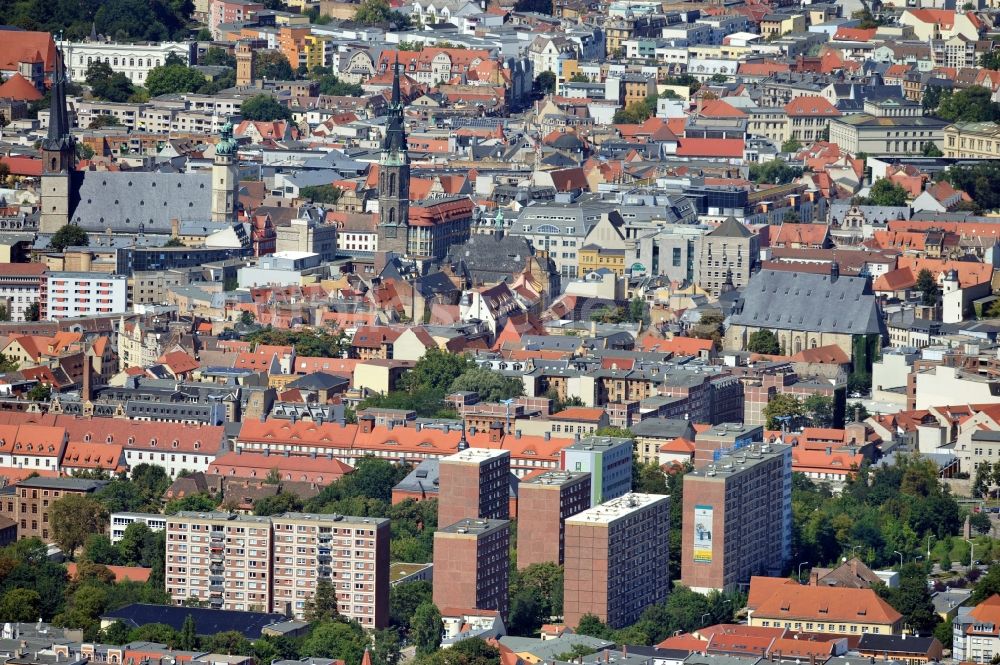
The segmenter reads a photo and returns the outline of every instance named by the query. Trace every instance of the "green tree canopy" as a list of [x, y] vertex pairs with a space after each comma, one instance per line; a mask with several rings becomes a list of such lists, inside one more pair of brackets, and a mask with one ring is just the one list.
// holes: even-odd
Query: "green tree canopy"
[[871, 187], [867, 197], [860, 197], [859, 203], [866, 205], [885, 206], [897, 207], [906, 205], [909, 195], [908, 191], [901, 186], [885, 178], [876, 181]]
[[241, 115], [244, 119], [258, 121], [287, 120], [291, 118], [291, 111], [274, 97], [268, 94], [261, 93], [243, 101], [240, 108]]
[[802, 404], [800, 400], [791, 394], [780, 393], [773, 396], [763, 410], [763, 414], [766, 420], [766, 427], [773, 430], [781, 428], [783, 419], [788, 418], [787, 425], [788, 429], [793, 429], [803, 414]]
[[992, 94], [989, 89], [981, 86], [972, 86], [955, 92], [945, 91], [942, 95], [936, 111], [936, 116], [951, 122], [988, 122], [1000, 120], [1000, 105], [992, 101]]
[[557, 79], [554, 73], [550, 71], [543, 71], [536, 76], [535, 83], [535, 89], [544, 94], [551, 94], [555, 92]]
[[923, 304], [928, 305], [936, 304], [939, 293], [939, 288], [936, 280], [932, 272], [926, 268], [919, 271], [915, 288], [922, 293], [922, 298]]
[[156, 67], [149, 72], [146, 79], [146, 87], [150, 95], [154, 97], [166, 94], [197, 92], [205, 82], [205, 77], [199, 72], [183, 64], [170, 64]]
[[269, 50], [255, 52], [255, 62], [256, 74], [258, 78], [272, 80], [291, 80], [294, 76], [294, 72], [286, 56], [279, 51]]
[[753, 332], [749, 337], [747, 343], [747, 351], [754, 353], [773, 355], [778, 355], [781, 351], [780, 345], [777, 337], [772, 330], [765, 329]]
[[53, 539], [68, 557], [72, 557], [92, 533], [102, 533], [107, 525], [108, 513], [102, 504], [94, 497], [79, 495], [67, 495], [51, 503], [50, 517]]
[[517, 377], [509, 377], [486, 367], [476, 367], [466, 371], [452, 382], [449, 392], [470, 391], [476, 391], [482, 400], [488, 402], [496, 402], [517, 397], [523, 395], [523, 382]]
[[775, 159], [762, 163], [753, 163], [748, 168], [748, 178], [756, 183], [765, 184], [788, 184], [802, 175], [802, 168], [790, 166], [782, 160]]
[[80, 246], [85, 247], [89, 245], [89, 236], [82, 228], [74, 224], [67, 224], [60, 228], [51, 238], [49, 244], [49, 248], [59, 252], [64, 251], [67, 247]]
[[426, 602], [418, 606], [411, 621], [411, 635], [416, 647], [416, 651], [418, 656], [431, 654], [439, 648], [443, 629], [441, 614], [437, 607], [432, 602]]
[[946, 170], [942, 177], [957, 189], [965, 191], [973, 200], [977, 206], [987, 211], [1000, 209], [1000, 160], [982, 160], [972, 165], [954, 166]]

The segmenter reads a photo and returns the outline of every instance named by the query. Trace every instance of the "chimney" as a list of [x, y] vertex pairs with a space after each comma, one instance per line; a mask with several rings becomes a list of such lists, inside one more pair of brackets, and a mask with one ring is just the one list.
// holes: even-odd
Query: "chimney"
[[366, 415], [359, 419], [360, 423], [360, 427], [361, 433], [366, 434], [370, 434], [372, 431], [374, 423], [374, 418]]
[[830, 268], [830, 272], [831, 284], [837, 281], [840, 273], [839, 268], [839, 264], [837, 261], [833, 261]]
[[81, 396], [82, 400], [85, 404], [91, 401], [92, 396], [91, 393], [91, 369], [90, 362], [85, 353], [84, 358], [83, 376], [82, 385], [82, 391]]
[[856, 557], [852, 557], [851, 562], [851, 569], [852, 573], [856, 578], [858, 575], [858, 561]]

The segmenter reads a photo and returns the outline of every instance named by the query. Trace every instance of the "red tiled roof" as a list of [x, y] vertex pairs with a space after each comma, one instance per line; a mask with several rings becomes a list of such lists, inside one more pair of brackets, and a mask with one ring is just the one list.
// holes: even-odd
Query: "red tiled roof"
[[19, 73], [15, 73], [12, 77], [0, 85], [0, 98], [6, 98], [30, 102], [40, 100], [43, 96], [41, 92], [25, 78]]
[[744, 150], [744, 140], [740, 138], [683, 138], [678, 141], [677, 156], [742, 158]]
[[826, 99], [820, 96], [804, 95], [793, 99], [785, 105], [785, 111], [790, 116], [814, 116], [833, 117], [841, 115], [840, 111]]

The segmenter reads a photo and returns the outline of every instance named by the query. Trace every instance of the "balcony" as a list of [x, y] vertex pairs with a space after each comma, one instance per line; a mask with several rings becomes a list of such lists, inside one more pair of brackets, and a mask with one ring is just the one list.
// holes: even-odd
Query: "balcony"
[[222, 583], [218, 584], [211, 584], [209, 588], [212, 595], [221, 595], [224, 589]]

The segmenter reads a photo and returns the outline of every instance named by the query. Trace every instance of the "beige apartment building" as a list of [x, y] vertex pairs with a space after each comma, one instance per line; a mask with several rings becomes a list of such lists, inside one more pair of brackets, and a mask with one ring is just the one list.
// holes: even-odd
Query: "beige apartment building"
[[371, 629], [388, 625], [390, 523], [388, 519], [355, 517], [326, 514], [287, 513], [272, 518], [273, 562], [272, 611], [302, 617], [308, 600], [312, 597], [320, 579], [329, 579], [337, 595], [339, 612], [343, 615], [357, 621], [365, 628]]
[[173, 602], [179, 605], [189, 600], [207, 603], [210, 608], [243, 611], [274, 611], [301, 618], [319, 580], [326, 577], [337, 593], [339, 613], [369, 629], [382, 628], [388, 624], [389, 580], [389, 519], [294, 513], [265, 517], [215, 512], [202, 513], [183, 511], [168, 518], [166, 529], [166, 581]]
[[183, 510], [168, 520], [166, 530], [166, 584], [176, 605], [190, 600], [208, 604], [210, 608], [242, 611], [265, 611], [270, 607], [271, 591], [270, 565], [272, 544], [270, 518], [217, 512], [201, 513]]

